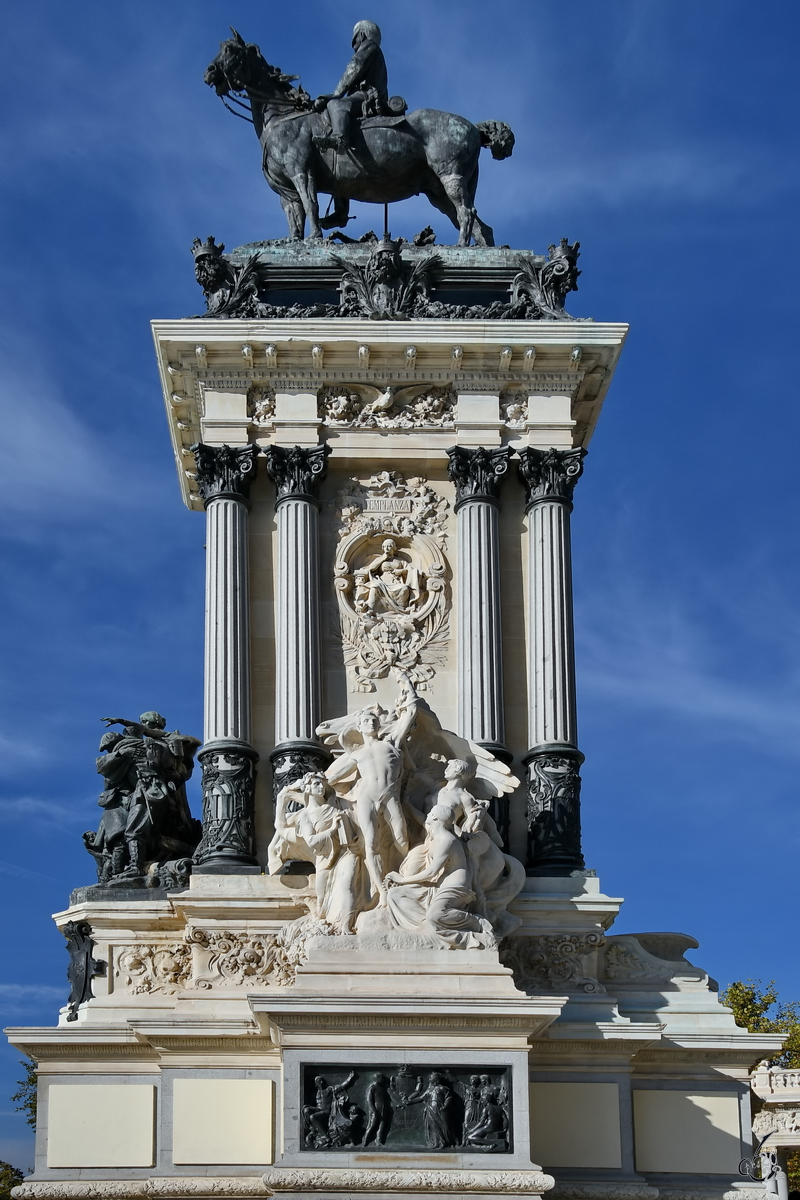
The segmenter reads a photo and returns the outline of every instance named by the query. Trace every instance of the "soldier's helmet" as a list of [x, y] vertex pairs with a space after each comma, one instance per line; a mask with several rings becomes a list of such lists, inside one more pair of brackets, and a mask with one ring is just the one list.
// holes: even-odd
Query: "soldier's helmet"
[[373, 41], [380, 45], [381, 41], [381, 33], [379, 27], [374, 22], [367, 20], [362, 20], [357, 22], [353, 30], [352, 45], [355, 46], [359, 34], [363, 34], [368, 40]]

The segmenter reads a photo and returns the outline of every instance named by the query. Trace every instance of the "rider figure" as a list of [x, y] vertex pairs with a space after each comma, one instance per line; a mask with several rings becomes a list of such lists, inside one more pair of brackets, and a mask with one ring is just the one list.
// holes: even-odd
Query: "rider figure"
[[344, 72], [333, 94], [320, 96], [313, 106], [319, 113], [326, 108], [331, 122], [331, 134], [314, 136], [313, 141], [319, 149], [333, 149], [340, 153], [347, 149], [350, 118], [366, 115], [381, 115], [387, 110], [388, 98], [387, 67], [381, 47], [381, 33], [379, 28], [373, 21], [361, 20], [354, 27], [352, 45], [355, 52]]

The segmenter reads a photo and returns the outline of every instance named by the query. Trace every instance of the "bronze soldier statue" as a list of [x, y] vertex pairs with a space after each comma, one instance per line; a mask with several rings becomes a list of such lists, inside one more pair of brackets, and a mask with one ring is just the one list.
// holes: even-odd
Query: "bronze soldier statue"
[[352, 117], [388, 115], [390, 111], [386, 62], [381, 47], [381, 32], [376, 23], [361, 19], [354, 27], [352, 41], [354, 53], [333, 93], [320, 96], [313, 105], [316, 112], [327, 111], [331, 124], [331, 133], [314, 136], [312, 140], [318, 148], [335, 150], [340, 153], [347, 149], [349, 142], [350, 121]]

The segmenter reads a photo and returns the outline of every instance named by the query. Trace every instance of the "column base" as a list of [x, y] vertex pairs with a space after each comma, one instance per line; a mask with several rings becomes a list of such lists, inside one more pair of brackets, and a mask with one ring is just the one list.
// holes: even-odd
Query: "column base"
[[257, 753], [249, 744], [241, 741], [219, 739], [205, 744], [198, 756], [203, 768], [203, 835], [194, 857], [193, 874], [224, 874], [228, 875], [261, 874], [262, 870], [254, 854], [254, 795]]
[[263, 869], [258, 863], [254, 864], [221, 859], [213, 859], [193, 868], [192, 874], [197, 876], [204, 875], [259, 875], [263, 873]]
[[295, 782], [308, 773], [325, 770], [332, 760], [332, 754], [318, 742], [307, 740], [297, 739], [278, 744], [269, 754], [273, 775], [273, 795], [275, 799], [284, 786]]
[[585, 757], [576, 747], [563, 743], [551, 743], [533, 747], [523, 759], [528, 774], [527, 789], [528, 859], [525, 872], [532, 876], [563, 876], [585, 868], [585, 861], [581, 851], [580, 796], [581, 781], [579, 771]]

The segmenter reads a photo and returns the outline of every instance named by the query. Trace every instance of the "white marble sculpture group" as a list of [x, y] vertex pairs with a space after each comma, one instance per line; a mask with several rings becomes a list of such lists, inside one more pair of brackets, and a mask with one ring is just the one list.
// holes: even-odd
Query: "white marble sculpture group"
[[503, 851], [500, 835], [488, 810], [491, 798], [512, 792], [519, 784], [505, 765], [481, 747], [443, 729], [406, 674], [395, 671], [402, 688], [392, 711], [374, 703], [355, 713], [321, 724], [317, 732], [325, 744], [341, 751], [324, 773], [312, 772], [280, 791], [276, 808], [276, 831], [269, 848], [269, 871], [276, 874], [288, 860], [314, 863], [317, 917], [335, 934], [404, 932], [423, 936], [432, 947], [460, 949], [492, 948], [519, 923], [506, 907], [524, 886], [524, 865]]

